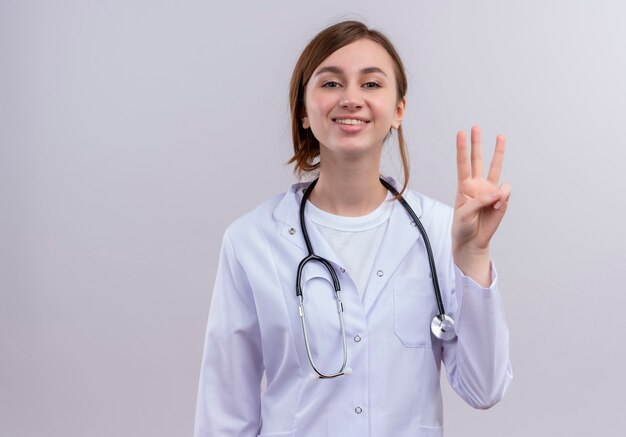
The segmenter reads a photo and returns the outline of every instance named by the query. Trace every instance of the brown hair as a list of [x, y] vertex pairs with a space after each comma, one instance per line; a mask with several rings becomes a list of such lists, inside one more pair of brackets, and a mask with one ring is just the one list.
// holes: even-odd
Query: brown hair
[[[302, 127], [301, 119], [305, 113], [304, 102], [305, 89], [315, 69], [329, 56], [337, 50], [360, 39], [368, 39], [382, 46], [392, 58], [396, 80], [398, 100], [405, 97], [407, 89], [407, 80], [403, 64], [400, 57], [392, 44], [386, 36], [377, 30], [370, 29], [362, 23], [357, 21], [344, 21], [324, 29], [315, 36], [304, 49], [295, 66], [291, 77], [290, 88], [291, 123], [294, 154], [288, 163], [295, 163], [294, 171], [299, 175], [319, 168], [320, 163], [316, 159], [320, 153], [319, 143], [310, 129], [306, 129]], [[402, 161], [404, 180], [401, 193], [405, 191], [407, 186], [410, 172], [408, 161], [408, 155], [403, 135], [402, 126], [398, 126], [397, 132], [400, 156]], [[385, 140], [393, 133], [391, 128]]]

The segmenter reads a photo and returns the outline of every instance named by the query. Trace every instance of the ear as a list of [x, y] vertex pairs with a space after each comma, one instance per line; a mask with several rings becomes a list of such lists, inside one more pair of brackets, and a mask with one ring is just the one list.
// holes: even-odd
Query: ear
[[310, 124], [307, 116], [304, 116], [302, 119], [302, 125], [303, 129], [307, 129], [310, 128]]
[[405, 112], [406, 106], [406, 99], [402, 98], [398, 103], [395, 110], [394, 117], [391, 127], [397, 130], [400, 126]]

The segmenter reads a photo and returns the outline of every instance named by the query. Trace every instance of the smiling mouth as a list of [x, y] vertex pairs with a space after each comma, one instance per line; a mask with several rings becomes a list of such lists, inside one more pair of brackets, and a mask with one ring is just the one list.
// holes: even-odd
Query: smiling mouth
[[333, 121], [336, 123], [340, 124], [351, 125], [358, 125], [370, 123], [367, 121], [356, 119], [334, 119]]

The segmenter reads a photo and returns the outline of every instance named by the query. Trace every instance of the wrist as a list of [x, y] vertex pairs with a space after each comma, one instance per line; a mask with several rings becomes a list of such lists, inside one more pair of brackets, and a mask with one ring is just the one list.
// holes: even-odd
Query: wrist
[[453, 253], [453, 260], [457, 267], [462, 271], [464, 275], [472, 278], [477, 283], [486, 288], [491, 285], [491, 263], [488, 249], [479, 251], [469, 250], [458, 250]]
[[475, 247], [468, 245], [452, 247], [452, 252], [453, 258], [457, 264], [461, 263], [466, 264], [470, 264], [478, 262], [483, 262], [490, 259], [490, 253], [489, 246], [483, 247]]

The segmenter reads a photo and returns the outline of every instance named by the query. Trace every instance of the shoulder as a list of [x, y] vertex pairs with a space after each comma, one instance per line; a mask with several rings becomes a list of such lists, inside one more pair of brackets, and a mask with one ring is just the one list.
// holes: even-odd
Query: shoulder
[[297, 214], [297, 194], [299, 190], [307, 185], [307, 183], [295, 183], [287, 191], [277, 194], [269, 198], [250, 211], [241, 216], [232, 222], [227, 228], [225, 232], [233, 243], [240, 241], [244, 241], [249, 242], [253, 239], [263, 237], [263, 235], [273, 234], [273, 231], [279, 230], [284, 224], [287, 215]]
[[[439, 201], [411, 188], [407, 188], [403, 195], [405, 199], [416, 212], [419, 218], [423, 218], [434, 217], [439, 221], [444, 218], [452, 219], [453, 212], [453, 208], [444, 202]], [[401, 188], [401, 184], [391, 177], [385, 177], [383, 178], [398, 190]]]
[[[428, 239], [436, 241], [443, 246], [447, 246], [451, 236], [451, 231], [454, 211], [452, 207], [442, 202], [409, 187], [404, 193], [403, 197], [409, 205], [414, 211], [429, 237], [435, 237]], [[400, 184], [392, 178], [386, 178], [386, 180], [398, 190], [402, 187]]]
[[452, 216], [453, 212], [453, 208], [449, 205], [445, 203], [430, 197], [422, 193], [412, 189], [408, 189], [406, 195], [411, 196], [416, 199], [419, 203], [421, 207], [422, 213], [427, 216], [430, 215], [435, 215], [439, 217], [443, 217]]
[[[445, 203], [428, 196], [418, 191], [409, 188], [405, 193], [405, 198], [411, 206], [416, 205], [420, 208], [419, 212], [416, 210], [419, 220], [422, 225], [436, 260], [447, 260], [451, 260], [452, 225], [454, 213], [454, 209]], [[445, 269], [444, 265], [438, 265], [438, 270]], [[436, 262], [441, 264], [441, 261]]]
[[451, 243], [451, 233], [454, 211], [452, 207], [415, 190], [408, 190], [405, 195], [407, 199], [412, 199], [414, 203], [419, 203], [422, 212], [419, 215], [419, 219], [424, 228], [435, 253], [439, 253], [442, 251], [448, 251]]
[[248, 238], [253, 234], [259, 231], [262, 227], [267, 225], [267, 221], [271, 216], [271, 211], [279, 204], [280, 200], [284, 197], [285, 193], [277, 194], [266, 200], [253, 209], [244, 214], [236, 219], [227, 227], [225, 232], [232, 241], [237, 241], [243, 239]]

